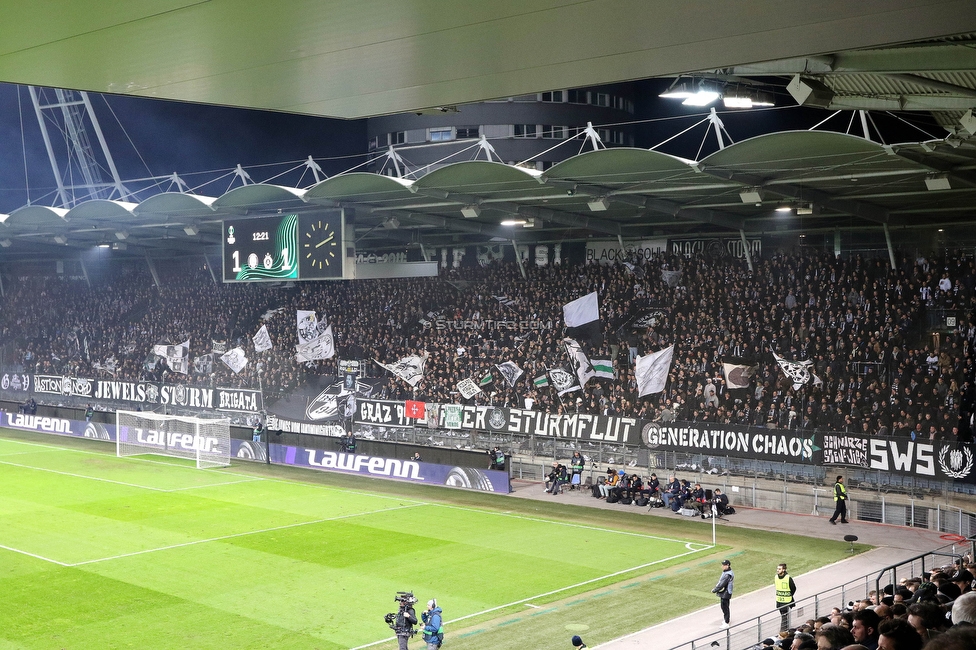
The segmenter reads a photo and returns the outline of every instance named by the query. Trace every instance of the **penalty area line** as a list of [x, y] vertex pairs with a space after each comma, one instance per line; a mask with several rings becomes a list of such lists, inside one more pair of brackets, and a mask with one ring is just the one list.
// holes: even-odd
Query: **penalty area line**
[[[525, 605], [538, 608], [540, 606], [530, 605], [531, 601], [581, 587], [643, 569], [700, 552], [708, 549], [698, 549], [689, 551], [632, 567], [567, 586], [501, 605], [463, 616], [443, 622], [453, 624], [468, 619], [480, 616], [517, 605]], [[390, 637], [352, 648], [349, 650], [361, 650], [394, 640], [397, 637]]]
[[64, 567], [68, 567], [72, 565], [62, 562], [23, 550], [0, 544], [0, 549], [2, 549], [44, 561]]

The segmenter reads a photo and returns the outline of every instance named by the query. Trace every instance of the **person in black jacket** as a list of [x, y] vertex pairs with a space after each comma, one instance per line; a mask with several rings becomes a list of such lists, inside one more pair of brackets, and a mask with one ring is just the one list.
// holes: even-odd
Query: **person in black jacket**
[[723, 614], [724, 622], [721, 629], [727, 629], [730, 625], [730, 601], [732, 596], [734, 583], [734, 574], [732, 570], [730, 561], [726, 559], [722, 563], [722, 567], [723, 571], [716, 585], [711, 591], [720, 597], [721, 610]]

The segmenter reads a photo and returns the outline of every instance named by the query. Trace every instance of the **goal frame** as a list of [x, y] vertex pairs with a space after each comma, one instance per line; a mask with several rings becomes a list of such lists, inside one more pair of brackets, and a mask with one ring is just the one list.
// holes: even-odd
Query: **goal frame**
[[117, 458], [149, 454], [193, 460], [197, 469], [204, 469], [231, 466], [230, 417], [206, 418], [164, 414], [149, 412], [118, 410], [116, 414], [116, 448]]

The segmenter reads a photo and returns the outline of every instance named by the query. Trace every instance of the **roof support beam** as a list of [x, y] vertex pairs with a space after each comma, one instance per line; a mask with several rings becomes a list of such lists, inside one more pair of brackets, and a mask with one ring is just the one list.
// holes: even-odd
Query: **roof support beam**
[[810, 202], [823, 207], [862, 218], [866, 220], [884, 224], [890, 223], [890, 215], [888, 210], [879, 206], [861, 201], [839, 198], [822, 191], [796, 185], [782, 184], [767, 184], [767, 179], [757, 175], [741, 173], [721, 168], [699, 165], [699, 169], [704, 173], [717, 177], [741, 183], [746, 187], [760, 187], [767, 191], [786, 197], [806, 202]]

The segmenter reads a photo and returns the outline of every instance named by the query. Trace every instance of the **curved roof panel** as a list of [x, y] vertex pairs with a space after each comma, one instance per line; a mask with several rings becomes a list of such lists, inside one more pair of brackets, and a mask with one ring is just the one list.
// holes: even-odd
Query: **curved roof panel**
[[220, 208], [235, 210], [259, 211], [280, 208], [292, 208], [302, 205], [305, 192], [301, 189], [269, 184], [250, 184], [233, 189], [216, 199], [212, 204], [215, 209]]
[[152, 215], [199, 216], [205, 216], [213, 214], [212, 206], [217, 199], [213, 197], [202, 196], [175, 192], [167, 192], [152, 196], [142, 202], [135, 208], [134, 213], [139, 216]]
[[694, 171], [687, 163], [680, 159], [660, 152], [631, 148], [616, 148], [588, 152], [575, 156], [557, 164], [543, 174], [544, 180], [579, 180], [608, 185], [637, 184], [657, 181], [687, 174], [694, 175]]
[[365, 172], [353, 172], [332, 177], [313, 186], [305, 194], [305, 199], [313, 203], [329, 201], [334, 202], [354, 202], [375, 205], [383, 205], [393, 202], [409, 200], [414, 196], [408, 189], [413, 185], [413, 181]]
[[97, 199], [82, 203], [74, 207], [67, 212], [65, 219], [69, 221], [77, 219], [122, 219], [134, 217], [133, 212], [137, 204], [126, 202]]
[[67, 222], [65, 216], [69, 211], [65, 209], [43, 206], [25, 206], [13, 211], [5, 222], [6, 226], [12, 230], [23, 232], [30, 232], [42, 229], [51, 229], [62, 230], [67, 228]]
[[484, 161], [465, 161], [444, 166], [431, 172], [415, 182], [414, 187], [420, 192], [427, 190], [434, 190], [501, 199], [514, 195], [543, 194], [550, 191], [540, 185], [537, 174], [532, 171], [501, 163]]

